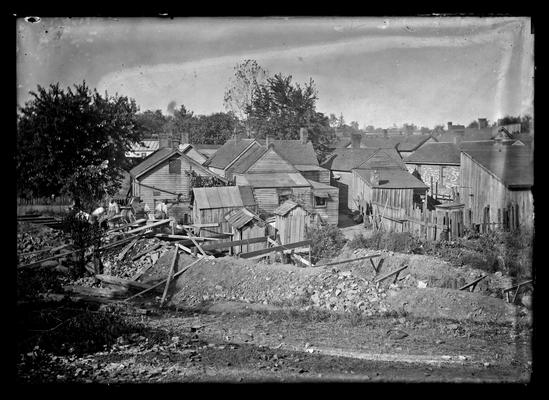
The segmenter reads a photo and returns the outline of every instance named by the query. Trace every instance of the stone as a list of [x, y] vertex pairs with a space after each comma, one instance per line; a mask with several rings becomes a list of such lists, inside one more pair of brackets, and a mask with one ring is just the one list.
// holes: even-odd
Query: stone
[[40, 264], [42, 268], [43, 267], [54, 267], [58, 265], [58, 262], [55, 260], [48, 260], [50, 261], [45, 261]]
[[418, 280], [417, 283], [417, 287], [420, 288], [425, 288], [427, 287], [427, 283], [423, 281]]
[[533, 308], [532, 307], [532, 296], [528, 295], [524, 295], [521, 299], [521, 303], [526, 307], [529, 309]]

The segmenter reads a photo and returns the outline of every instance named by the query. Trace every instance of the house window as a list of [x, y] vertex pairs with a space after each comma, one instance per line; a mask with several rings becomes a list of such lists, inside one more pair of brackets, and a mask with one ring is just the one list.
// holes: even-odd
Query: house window
[[169, 160], [169, 173], [172, 174], [181, 174], [181, 160], [179, 159]]
[[314, 207], [317, 208], [326, 208], [327, 204], [327, 199], [324, 197], [322, 197], [314, 196]]

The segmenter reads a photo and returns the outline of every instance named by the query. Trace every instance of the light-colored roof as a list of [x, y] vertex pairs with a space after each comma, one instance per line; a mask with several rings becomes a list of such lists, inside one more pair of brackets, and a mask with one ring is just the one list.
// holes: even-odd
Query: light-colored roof
[[375, 148], [361, 148], [357, 149], [345, 148], [339, 148], [334, 151], [326, 162], [322, 166], [328, 169], [339, 171], [350, 171], [366, 161], [379, 149]]
[[299, 171], [327, 171], [327, 169], [322, 167], [313, 165], [309, 165], [295, 164], [294, 167]]
[[276, 209], [273, 212], [275, 215], [284, 216], [289, 212], [300, 205], [290, 200], [287, 200], [281, 205]]
[[246, 174], [241, 177], [245, 180], [249, 186], [256, 188], [290, 187], [311, 187], [310, 183], [299, 173], [290, 173], [285, 172], [281, 173], [269, 173], [261, 174], [263, 173]]
[[246, 186], [226, 186], [222, 187], [211, 187], [193, 188], [194, 196], [196, 204], [199, 209], [227, 208], [238, 207], [255, 206], [256, 204], [251, 187]]
[[226, 170], [229, 171], [227, 172], [240, 174], [245, 172], [265, 154], [267, 150], [266, 148], [258, 146], [254, 146], [248, 150]]
[[133, 144], [130, 151], [135, 152], [153, 152], [159, 149], [159, 141], [157, 140], [143, 140], [141, 143], [137, 143]]
[[403, 170], [407, 170], [407, 169], [400, 155], [396, 149], [384, 148], [375, 152], [368, 160], [361, 164], [356, 167], [362, 169], [370, 169], [393, 168], [398, 168]]
[[255, 220], [258, 225], [263, 226], [265, 225], [265, 222], [256, 214], [244, 207], [242, 208], [233, 210], [226, 214], [224, 218], [232, 226], [238, 229], [240, 229], [250, 222]]
[[[379, 182], [377, 185], [373, 185], [372, 187], [382, 189], [426, 189], [429, 187], [409, 172], [398, 169], [381, 169], [377, 170], [379, 174]], [[355, 169], [354, 172], [360, 176], [369, 186], [372, 170], [363, 170]]]

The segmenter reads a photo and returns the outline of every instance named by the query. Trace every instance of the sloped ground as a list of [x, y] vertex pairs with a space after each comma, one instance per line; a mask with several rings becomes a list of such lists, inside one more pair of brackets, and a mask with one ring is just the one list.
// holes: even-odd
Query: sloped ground
[[[530, 317], [525, 308], [512, 305], [499, 298], [493, 297], [499, 288], [498, 277], [490, 277], [480, 282], [476, 293], [449, 289], [471, 282], [482, 273], [468, 268], [456, 269], [444, 262], [427, 256], [384, 253], [382, 267], [377, 277], [406, 265], [410, 266], [401, 272], [402, 277], [395, 285], [390, 278], [378, 284], [374, 283], [376, 274], [368, 259], [332, 267], [304, 268], [282, 264], [266, 264], [226, 257], [202, 262], [191, 268], [179, 277], [174, 285], [172, 303], [178, 305], [193, 306], [208, 302], [238, 301], [270, 305], [299, 307], [306, 310], [311, 308], [365, 315], [381, 315], [393, 312], [423, 317], [450, 318], [461, 320], [504, 322], [522, 321], [528, 325]], [[427, 288], [417, 288], [419, 282], [426, 284]]]

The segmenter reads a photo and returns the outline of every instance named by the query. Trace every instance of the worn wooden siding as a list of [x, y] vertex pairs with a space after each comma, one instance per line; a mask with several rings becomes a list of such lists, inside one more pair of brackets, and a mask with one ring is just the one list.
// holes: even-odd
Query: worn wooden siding
[[[339, 205], [339, 201], [338, 188], [332, 187], [333, 188], [319, 189], [314, 189], [314, 192], [311, 192], [311, 205], [310, 210], [315, 212], [321, 217], [322, 221], [332, 225], [338, 225]], [[327, 200], [325, 208], [314, 207], [314, 193], [318, 192], [328, 193], [330, 197]]]
[[296, 207], [284, 216], [277, 215], [275, 221], [275, 226], [278, 231], [278, 233], [281, 244], [286, 244], [298, 242], [306, 239], [305, 234], [306, 227], [311, 223], [310, 219], [311, 219], [310, 215], [307, 211], [300, 207]]
[[307, 179], [317, 182], [324, 183], [330, 185], [330, 171], [326, 169], [327, 170], [319, 171], [300, 171], [301, 174]]
[[[233, 241], [242, 240], [266, 236], [266, 226], [260, 226], [256, 224], [251, 223], [240, 229], [233, 228], [233, 234], [234, 232]], [[254, 251], [263, 249], [267, 248], [267, 241], [265, 238], [265, 242], [256, 243], [244, 245], [236, 246], [233, 247], [233, 252], [236, 254]]]
[[[236, 207], [230, 207], [207, 209], [199, 209], [195, 201], [193, 206], [192, 217], [194, 224], [219, 223], [219, 227], [204, 228], [200, 230], [200, 237], [212, 237], [219, 233], [232, 233], [232, 227], [224, 218], [226, 214], [235, 209], [241, 208], [240, 206]], [[257, 206], [246, 206], [251, 211], [256, 212], [258, 211]]]
[[352, 195], [352, 172], [338, 171], [334, 171], [332, 172], [341, 178], [337, 181], [333, 180], [331, 184], [339, 189], [339, 203], [340, 209], [344, 210], [346, 208], [353, 210], [359, 209], [353, 200]]
[[352, 180], [351, 191], [350, 195], [354, 201], [358, 202], [358, 209], [362, 212], [365, 208], [365, 203], [371, 203], [372, 199], [372, 189], [365, 183], [363, 178], [354, 171], [353, 170]]
[[372, 188], [372, 201], [383, 205], [387, 204], [387, 206], [396, 209], [402, 209], [405, 215], [410, 215], [412, 211], [413, 205], [413, 189], [386, 189]]
[[[272, 213], [280, 205], [279, 200], [279, 194], [289, 192], [294, 200], [303, 204], [308, 207], [312, 207], [312, 203], [311, 188], [308, 187], [298, 188], [287, 187], [289, 188], [253, 188], [254, 197], [261, 212]], [[237, 179], [237, 185], [238, 183], [238, 177]]]
[[207, 176], [207, 173], [194, 167], [186, 158], [175, 155], [169, 159], [181, 159], [181, 174], [169, 174], [169, 160], [167, 160], [138, 178], [138, 180], [134, 180], [133, 187], [133, 195], [141, 197], [146, 204], [153, 210], [159, 200], [176, 198], [176, 195], [160, 191], [160, 194], [155, 196], [153, 192], [156, 190], [138, 185], [141, 183], [154, 187], [162, 189], [175, 193], [181, 193], [183, 201], [190, 201], [190, 177], [184, 172], [192, 169], [202, 176]]
[[295, 172], [295, 168], [290, 164], [278, 155], [274, 150], [271, 149], [262, 155], [260, 159], [255, 162], [248, 170], [247, 173], [257, 173], [280, 172]]
[[253, 191], [254, 197], [259, 208], [260, 212], [272, 213], [279, 205], [278, 193], [276, 188], [261, 188], [255, 189], [254, 187]]
[[[533, 196], [531, 190], [510, 190], [495, 176], [473, 160], [469, 156], [462, 152], [461, 154], [460, 187], [461, 185], [460, 199], [465, 204], [466, 222], [474, 224], [481, 224], [485, 222], [498, 223], [498, 215], [502, 215], [504, 210], [511, 206], [518, 207], [518, 224], [527, 227], [533, 227], [534, 210], [533, 203]], [[484, 221], [484, 210], [488, 205], [490, 210], [489, 217], [489, 221]]]

